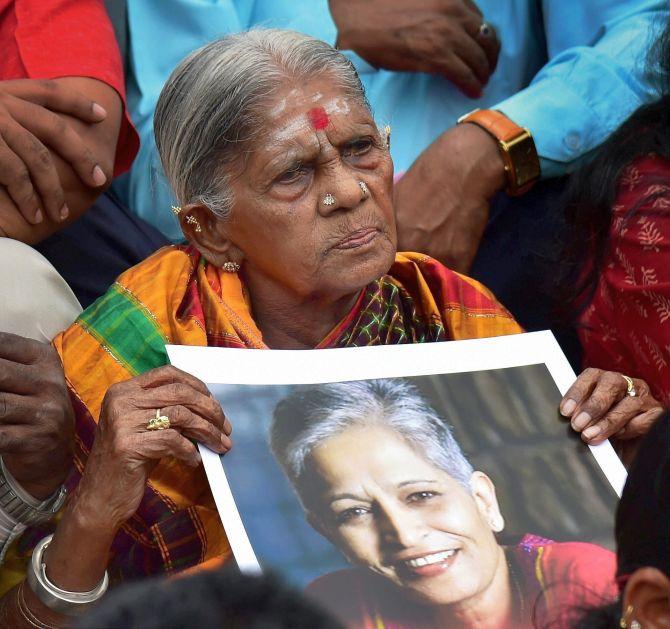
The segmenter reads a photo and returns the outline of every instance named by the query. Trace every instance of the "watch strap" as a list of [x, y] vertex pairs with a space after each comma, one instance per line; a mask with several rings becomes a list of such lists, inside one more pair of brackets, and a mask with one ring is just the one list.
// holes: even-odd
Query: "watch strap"
[[18, 523], [28, 526], [45, 522], [51, 520], [64, 503], [66, 496], [66, 489], [62, 485], [52, 496], [41, 502], [25, 492], [6, 468], [4, 462], [0, 456], [0, 509]]
[[533, 138], [529, 130], [519, 126], [499, 111], [477, 109], [459, 119], [458, 123], [471, 123], [477, 125], [491, 135], [498, 143], [504, 163], [507, 180], [506, 192], [510, 195], [515, 196], [525, 193], [541, 176], [539, 159]]

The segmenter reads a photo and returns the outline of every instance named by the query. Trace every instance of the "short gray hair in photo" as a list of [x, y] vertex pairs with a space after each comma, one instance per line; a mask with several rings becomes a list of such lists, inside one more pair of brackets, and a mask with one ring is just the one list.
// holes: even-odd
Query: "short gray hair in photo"
[[378, 426], [390, 428], [405, 440], [416, 452], [470, 490], [470, 479], [474, 470], [462, 451], [446, 421], [435, 411], [415, 387], [403, 379], [379, 379], [299, 387], [279, 402], [275, 408], [270, 428], [270, 446], [275, 457], [305, 504], [307, 460], [312, 450], [328, 439], [351, 427]]
[[162, 90], [154, 113], [154, 131], [157, 149], [166, 175], [180, 205], [195, 203], [203, 204], [221, 218], [228, 218], [233, 202], [230, 186], [232, 164], [248, 150], [252, 141], [266, 130], [263, 117], [276, 91], [288, 85], [299, 86], [314, 78], [326, 75], [348, 95], [353, 97], [370, 109], [359, 77], [351, 62], [332, 46], [315, 38], [289, 30], [255, 28], [248, 31], [227, 35], [200, 48], [189, 55], [174, 70]]

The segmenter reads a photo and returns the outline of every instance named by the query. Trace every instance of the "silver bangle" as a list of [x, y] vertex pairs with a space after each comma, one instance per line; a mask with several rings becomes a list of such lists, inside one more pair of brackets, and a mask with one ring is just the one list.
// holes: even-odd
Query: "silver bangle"
[[108, 575], [106, 570], [101, 582], [94, 589], [87, 592], [72, 592], [60, 589], [49, 581], [46, 575], [46, 566], [42, 559], [44, 552], [54, 536], [50, 535], [41, 540], [34, 549], [27, 574], [27, 581], [30, 587], [41, 603], [50, 609], [63, 615], [76, 616], [82, 615], [90, 609], [91, 605], [98, 601], [105, 593], [108, 587]]

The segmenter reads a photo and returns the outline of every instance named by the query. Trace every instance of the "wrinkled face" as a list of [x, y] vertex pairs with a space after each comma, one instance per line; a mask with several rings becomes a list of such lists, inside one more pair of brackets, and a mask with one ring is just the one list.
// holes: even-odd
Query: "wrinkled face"
[[[446, 473], [425, 460], [396, 433], [384, 427], [361, 427], [349, 429], [327, 440], [312, 451], [308, 473], [314, 473], [317, 490], [316, 507], [309, 516], [311, 522], [354, 563], [377, 572], [405, 590], [415, 599], [432, 605], [469, 604], [487, 590], [500, 570], [506, 570], [504, 555], [493, 534], [491, 521], [500, 517], [494, 491], [491, 496], [482, 495], [476, 487], [470, 492]], [[486, 477], [480, 473], [474, 473], [478, 480]]]
[[[338, 88], [328, 76], [300, 86], [288, 86], [269, 102], [263, 132], [252, 146], [242, 174], [233, 181], [234, 206], [226, 230], [231, 243], [242, 252], [245, 273], [259, 276], [283, 286], [299, 296], [346, 296], [387, 272], [393, 261], [397, 243], [392, 205], [392, 165], [389, 153], [370, 114], [364, 106]], [[335, 201], [329, 205], [322, 202], [328, 193]], [[359, 182], [364, 182], [369, 194], [365, 195]]]

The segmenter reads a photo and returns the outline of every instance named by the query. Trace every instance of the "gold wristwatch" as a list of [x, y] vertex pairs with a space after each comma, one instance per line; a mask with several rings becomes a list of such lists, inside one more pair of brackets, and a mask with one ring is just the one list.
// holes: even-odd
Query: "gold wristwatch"
[[487, 110], [477, 109], [459, 118], [458, 123], [470, 123], [475, 124], [489, 133], [498, 143], [504, 164], [507, 181], [506, 193], [512, 196], [518, 196], [527, 192], [540, 177], [540, 164], [533, 138], [529, 130], [517, 125], [503, 114], [494, 110]]

